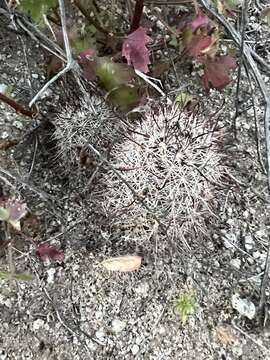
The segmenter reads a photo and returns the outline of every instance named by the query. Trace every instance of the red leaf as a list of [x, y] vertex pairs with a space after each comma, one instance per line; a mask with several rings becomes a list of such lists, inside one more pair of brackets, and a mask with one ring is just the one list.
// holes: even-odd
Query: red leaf
[[205, 14], [201, 13], [200, 13], [192, 20], [191, 25], [193, 32], [194, 32], [199, 28], [202, 26], [207, 26], [209, 24], [210, 20]]
[[96, 51], [93, 49], [88, 49], [79, 54], [78, 58], [78, 62], [82, 68], [83, 70], [83, 76], [86, 80], [91, 81], [95, 80], [96, 78], [96, 68], [97, 64], [96, 59]]
[[123, 43], [122, 52], [122, 56], [126, 58], [129, 65], [133, 65], [134, 68], [142, 72], [147, 73], [148, 71], [148, 64], [150, 64], [149, 51], [146, 47], [147, 43], [151, 42], [151, 37], [147, 36], [144, 28], [140, 27], [138, 29], [127, 36]]
[[196, 57], [200, 56], [202, 51], [206, 49], [211, 45], [212, 41], [213, 41], [211, 36], [201, 35], [193, 35], [191, 39], [187, 44], [186, 46], [191, 56]]
[[48, 259], [60, 262], [63, 262], [64, 258], [64, 251], [58, 249], [54, 246], [44, 243], [37, 246], [36, 251], [38, 256], [44, 261]]
[[236, 67], [236, 61], [233, 57], [229, 56], [222, 56], [214, 60], [207, 59], [204, 63], [204, 74], [202, 78], [204, 86], [207, 92], [212, 87], [221, 90], [228, 84], [229, 84], [231, 80], [229, 74], [229, 70]]

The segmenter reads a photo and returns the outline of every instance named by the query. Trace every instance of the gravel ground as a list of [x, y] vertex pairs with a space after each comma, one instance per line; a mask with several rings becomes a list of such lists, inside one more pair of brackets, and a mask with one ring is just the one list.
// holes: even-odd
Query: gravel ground
[[[14, 193], [26, 200], [31, 214], [23, 221], [23, 234], [13, 233], [13, 260], [16, 270], [33, 273], [33, 280], [25, 282], [0, 280], [0, 359], [149, 359], [153, 360], [232, 359], [246, 360], [261, 359], [270, 359], [269, 286], [266, 290], [267, 310], [264, 327], [260, 325], [258, 310], [260, 285], [265, 264], [269, 234], [269, 206], [261, 198], [267, 197], [264, 178], [258, 161], [253, 114], [250, 104], [250, 86], [243, 80], [241, 114], [237, 120], [238, 140], [234, 140], [229, 129], [234, 113], [235, 81], [221, 94], [213, 90], [207, 99], [198, 85], [188, 75], [182, 78], [183, 84], [189, 84], [189, 90], [202, 102], [205, 114], [212, 114], [219, 109], [217, 120], [224, 128], [222, 143], [222, 154], [227, 171], [222, 189], [216, 189], [216, 217], [210, 222], [208, 232], [199, 245], [197, 239], [192, 240], [189, 251], [180, 243], [173, 254], [162, 238], [157, 239], [158, 246], [140, 245], [111, 236], [108, 225], [104, 228], [99, 226], [98, 206], [89, 207], [91, 194], [82, 194], [89, 174], [86, 170], [79, 175], [62, 178], [58, 167], [48, 159], [48, 149], [34, 142], [26, 135], [38, 124], [40, 120], [27, 120], [0, 102], [0, 113], [1, 139], [10, 138], [23, 139], [15, 148], [0, 152], [0, 166], [19, 177], [15, 190], [4, 184], [4, 189], [8, 195]], [[30, 42], [25, 43], [15, 34], [5, 32], [5, 26], [0, 21], [0, 84], [12, 85], [18, 91], [17, 98], [24, 100], [37, 91], [45, 79], [42, 70], [44, 60], [40, 49]], [[137, 272], [117, 274], [106, 271], [100, 264], [106, 257], [124, 255], [128, 253], [142, 255], [142, 266]], [[36, 256], [33, 244], [29, 238], [39, 242], [44, 241], [64, 249], [65, 259], [64, 263], [43, 262]], [[176, 308], [176, 297], [187, 292], [192, 293], [196, 302], [195, 311], [184, 324]], [[5, 252], [0, 250], [0, 271], [8, 270], [10, 265]], [[49, 92], [43, 102], [57, 107], [57, 96]], [[262, 106], [258, 91], [254, 89], [256, 106], [259, 114]], [[29, 78], [33, 88], [29, 91]], [[27, 53], [28, 64], [24, 60]], [[223, 99], [226, 103], [220, 108]], [[265, 76], [268, 86], [270, 80]]]

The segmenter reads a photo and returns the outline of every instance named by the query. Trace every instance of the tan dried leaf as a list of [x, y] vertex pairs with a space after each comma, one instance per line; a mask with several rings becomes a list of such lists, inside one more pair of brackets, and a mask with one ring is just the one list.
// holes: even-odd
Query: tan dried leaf
[[116, 257], [112, 258], [109, 258], [103, 261], [101, 264], [105, 269], [112, 271], [127, 272], [134, 271], [139, 269], [141, 265], [141, 257], [137, 256], [133, 256], [127, 255], [125, 256]]
[[262, 19], [266, 19], [267, 22], [270, 27], [270, 6], [267, 6], [267, 7], [263, 9], [261, 13], [261, 17]]
[[226, 346], [227, 345], [231, 345], [235, 343], [236, 342], [236, 338], [233, 335], [229, 329], [229, 328], [222, 326], [217, 326], [216, 329], [216, 333], [219, 340], [222, 344]]

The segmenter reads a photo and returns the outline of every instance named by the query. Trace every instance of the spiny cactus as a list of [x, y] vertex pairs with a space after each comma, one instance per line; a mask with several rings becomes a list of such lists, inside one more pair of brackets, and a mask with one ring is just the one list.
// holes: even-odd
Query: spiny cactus
[[[96, 199], [108, 218], [112, 219], [112, 228], [125, 232], [125, 236], [143, 242], [151, 237], [160, 223], [167, 227], [167, 233], [170, 238], [181, 238], [185, 240], [188, 235], [203, 231], [205, 220], [212, 214], [211, 203], [214, 196], [214, 184], [219, 182], [222, 174], [221, 158], [213, 130], [202, 116], [192, 116], [182, 111], [179, 106], [161, 106], [157, 111], [152, 111], [147, 114], [145, 119], [138, 123], [135, 129], [124, 142], [116, 144], [111, 153], [111, 164], [121, 175], [129, 187], [112, 171], [108, 170], [103, 179], [96, 190]], [[138, 196], [143, 199], [145, 206], [138, 200]], [[138, 194], [134, 197], [134, 191]]]
[[54, 139], [56, 141], [57, 151], [56, 156], [64, 166], [68, 169], [79, 163], [79, 156], [81, 149], [91, 154], [91, 152], [88, 148], [88, 144], [91, 144], [101, 152], [106, 151], [119, 135], [120, 121], [110, 107], [103, 98], [96, 96], [92, 96], [89, 102], [83, 101], [78, 105], [74, 107], [74, 104], [68, 105], [59, 113], [57, 115], [54, 121], [55, 128]]

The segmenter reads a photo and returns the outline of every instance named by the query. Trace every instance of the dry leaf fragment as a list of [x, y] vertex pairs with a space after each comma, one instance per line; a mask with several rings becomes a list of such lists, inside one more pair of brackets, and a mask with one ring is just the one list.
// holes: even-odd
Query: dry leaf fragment
[[0, 150], [6, 150], [18, 144], [18, 140], [14, 139], [0, 139]]
[[126, 255], [124, 256], [116, 257], [107, 259], [105, 260], [101, 263], [104, 268], [108, 270], [113, 271], [127, 272], [134, 271], [139, 269], [141, 265], [141, 257], [137, 256], [132, 256]]
[[267, 6], [266, 8], [262, 10], [261, 14], [261, 18], [266, 20], [269, 26], [270, 26], [270, 6]]
[[216, 329], [216, 333], [219, 340], [222, 344], [226, 346], [227, 345], [231, 345], [235, 343], [236, 341], [236, 339], [228, 328], [226, 328], [223, 326], [217, 326]]

